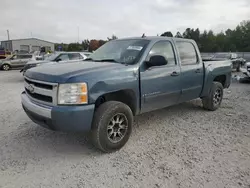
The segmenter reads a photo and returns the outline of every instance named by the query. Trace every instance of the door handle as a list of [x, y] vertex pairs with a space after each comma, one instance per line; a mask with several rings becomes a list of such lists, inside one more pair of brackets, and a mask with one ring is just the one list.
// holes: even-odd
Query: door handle
[[196, 69], [195, 72], [196, 73], [201, 73], [201, 70], [200, 69]]
[[175, 71], [172, 73], [171, 72], [171, 76], [179, 76], [179, 73]]

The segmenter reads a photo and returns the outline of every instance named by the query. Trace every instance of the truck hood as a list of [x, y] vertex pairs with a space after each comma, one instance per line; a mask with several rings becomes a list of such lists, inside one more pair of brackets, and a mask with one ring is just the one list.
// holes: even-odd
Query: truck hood
[[124, 73], [121, 69], [125, 70], [124, 71], [128, 70], [130, 66], [125, 66], [127, 65], [117, 63], [109, 62], [100, 62], [84, 61], [80, 61], [80, 62], [53, 64], [45, 65], [36, 67], [28, 70], [25, 74], [26, 77], [33, 79], [48, 82], [61, 83], [72, 82], [79, 82], [88, 79], [95, 79], [95, 77], [100, 77], [105, 74], [105, 76], [109, 75], [110, 77], [113, 74], [120, 72], [120, 73]]

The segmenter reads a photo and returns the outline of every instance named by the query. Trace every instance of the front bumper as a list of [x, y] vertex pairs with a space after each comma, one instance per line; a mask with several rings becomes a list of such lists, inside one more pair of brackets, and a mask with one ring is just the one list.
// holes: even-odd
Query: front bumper
[[27, 95], [26, 95], [24, 91], [21, 95], [21, 99], [23, 108], [30, 119], [34, 122], [44, 127], [49, 129], [58, 131], [71, 132], [90, 131], [91, 129], [92, 122], [94, 111], [94, 104], [92, 105], [76, 106], [53, 106], [53, 107], [41, 105], [34, 102], [29, 99]]

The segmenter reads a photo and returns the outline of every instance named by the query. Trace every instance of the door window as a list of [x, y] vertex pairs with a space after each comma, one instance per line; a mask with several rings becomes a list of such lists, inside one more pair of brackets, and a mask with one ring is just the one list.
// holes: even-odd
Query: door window
[[147, 59], [148, 61], [150, 58], [151, 57], [157, 55], [163, 56], [167, 61], [168, 62], [167, 65], [171, 66], [176, 65], [176, 62], [174, 53], [172, 45], [169, 41], [160, 41], [155, 44], [154, 45], [150, 51], [148, 56]]
[[68, 54], [61, 54], [57, 59], [57, 60], [60, 59], [60, 61], [65, 61], [69, 60], [69, 58]]
[[181, 64], [184, 65], [197, 64], [198, 62], [197, 54], [195, 48], [193, 44], [189, 42], [177, 42], [176, 45], [179, 51], [180, 56], [181, 60]]

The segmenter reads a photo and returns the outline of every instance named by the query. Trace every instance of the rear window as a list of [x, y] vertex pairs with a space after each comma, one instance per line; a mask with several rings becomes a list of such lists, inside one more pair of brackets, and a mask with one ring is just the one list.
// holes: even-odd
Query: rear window
[[17, 55], [17, 59], [27, 59], [32, 58], [32, 55]]

